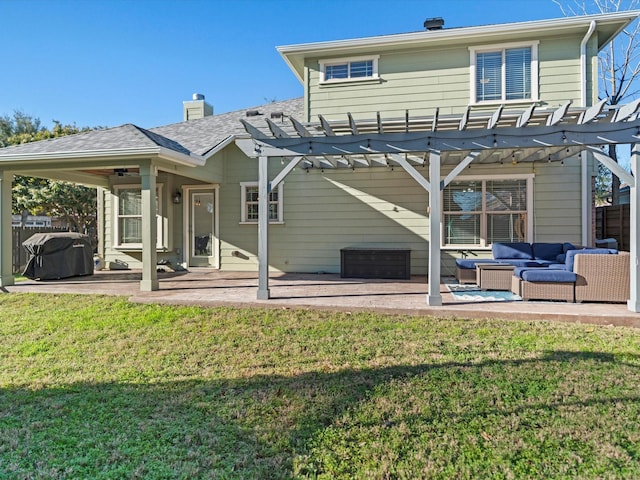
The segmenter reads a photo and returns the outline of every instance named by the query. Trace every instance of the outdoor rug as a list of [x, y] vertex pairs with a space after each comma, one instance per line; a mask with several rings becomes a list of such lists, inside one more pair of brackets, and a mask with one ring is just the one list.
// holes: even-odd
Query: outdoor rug
[[486, 302], [509, 301], [522, 301], [521, 297], [509, 291], [482, 291], [477, 285], [471, 284], [446, 284], [446, 286], [456, 301], [473, 302]]

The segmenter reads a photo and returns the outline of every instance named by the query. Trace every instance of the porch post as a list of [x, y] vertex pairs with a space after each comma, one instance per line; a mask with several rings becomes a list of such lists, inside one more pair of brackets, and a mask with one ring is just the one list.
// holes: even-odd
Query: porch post
[[142, 260], [143, 266], [140, 287], [141, 291], [154, 291], [159, 289], [157, 274], [157, 231], [156, 184], [157, 169], [151, 162], [140, 164], [141, 188], [142, 237]]
[[640, 266], [638, 256], [638, 243], [640, 240], [640, 199], [639, 181], [640, 169], [640, 144], [637, 143], [633, 145], [630, 163], [634, 181], [630, 186], [630, 285], [630, 298], [627, 303], [628, 309], [633, 312], [640, 312]]
[[429, 179], [431, 187], [429, 191], [429, 255], [427, 304], [431, 306], [442, 306], [442, 297], [440, 293], [441, 261], [441, 253], [440, 249], [441, 241], [441, 232], [440, 228], [441, 216], [441, 191], [440, 152], [431, 151], [429, 158]]
[[13, 173], [5, 170], [0, 170], [0, 287], [14, 285], [14, 279], [12, 269], [12, 229], [11, 225], [12, 201], [12, 187]]
[[258, 168], [258, 276], [258, 286], [257, 299], [262, 300], [270, 299], [269, 281], [268, 240], [269, 210], [268, 212], [270, 186], [268, 180], [268, 156], [260, 156]]

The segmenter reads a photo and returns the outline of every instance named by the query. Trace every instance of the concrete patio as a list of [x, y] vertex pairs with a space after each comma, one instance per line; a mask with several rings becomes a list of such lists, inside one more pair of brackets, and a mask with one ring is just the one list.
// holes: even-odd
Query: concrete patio
[[257, 272], [223, 272], [207, 269], [194, 269], [190, 271], [159, 273], [160, 291], [140, 292], [141, 271], [98, 271], [92, 276], [78, 277], [54, 281], [25, 281], [2, 289], [6, 292], [24, 293], [28, 292], [121, 295], [135, 302], [212, 306], [237, 306], [316, 309], [347, 311], [360, 311], [365, 310], [398, 314], [471, 318], [536, 319], [606, 325], [640, 327], [640, 314], [630, 312], [625, 304], [591, 303], [574, 304], [561, 302], [524, 301], [496, 301], [468, 302], [456, 300], [446, 287], [445, 283], [454, 283], [453, 279], [444, 278], [440, 288], [443, 299], [443, 307], [430, 307], [426, 304], [427, 278], [418, 276], [402, 281], [340, 278], [337, 274], [272, 274], [270, 278], [271, 300], [256, 300], [258, 283]]

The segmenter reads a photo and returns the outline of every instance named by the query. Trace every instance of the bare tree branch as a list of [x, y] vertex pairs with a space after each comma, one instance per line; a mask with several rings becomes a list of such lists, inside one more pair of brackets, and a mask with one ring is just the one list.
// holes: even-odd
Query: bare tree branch
[[[629, 25], [605, 48], [598, 55], [599, 75], [599, 98], [607, 100], [610, 105], [618, 105], [627, 100], [638, 97], [640, 93], [640, 23], [636, 20]], [[640, 6], [640, 0], [552, 0], [560, 9], [565, 16], [596, 14], [634, 10]], [[617, 204], [619, 197], [619, 179], [612, 174], [612, 203]], [[613, 159], [617, 161], [615, 146], [611, 146], [609, 154]]]

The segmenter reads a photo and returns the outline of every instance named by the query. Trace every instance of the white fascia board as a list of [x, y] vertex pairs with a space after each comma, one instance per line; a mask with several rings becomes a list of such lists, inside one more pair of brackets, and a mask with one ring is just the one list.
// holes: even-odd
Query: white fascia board
[[533, 21], [456, 28], [428, 31], [429, 30], [408, 33], [332, 41], [282, 46], [276, 47], [278, 51], [295, 74], [302, 81], [304, 62], [304, 57], [319, 56], [329, 54], [335, 55], [342, 51], [352, 53], [359, 50], [372, 49], [395, 46], [405, 46], [436, 44], [454, 40], [459, 41], [467, 38], [475, 44], [481, 42], [483, 37], [493, 37], [497, 35], [524, 34], [540, 32], [547, 34], [552, 31], [583, 27], [587, 29], [592, 21], [602, 24], [621, 22], [619, 32], [640, 15], [640, 10], [629, 10], [629, 11], [581, 16], [558, 18], [549, 20]]
[[235, 142], [237, 135], [230, 135], [222, 141], [218, 143], [215, 147], [208, 151], [200, 157], [205, 162], [209, 160], [214, 155], [222, 150], [231, 143]]
[[202, 157], [182, 154], [162, 147], [144, 147], [140, 148], [117, 149], [72, 151], [47, 152], [17, 153], [0, 155], [0, 163], [29, 162], [33, 161], [42, 162], [54, 162], [62, 160], [89, 159], [103, 159], [116, 158], [120, 159], [125, 158], [131, 159], [141, 157], [157, 156], [164, 159], [183, 165], [195, 167], [204, 165], [205, 161]]
[[182, 165], [194, 167], [200, 166], [204, 166], [206, 164], [206, 160], [202, 156], [193, 154], [188, 155], [177, 152], [173, 150], [162, 147], [159, 147], [158, 152], [159, 157]]

